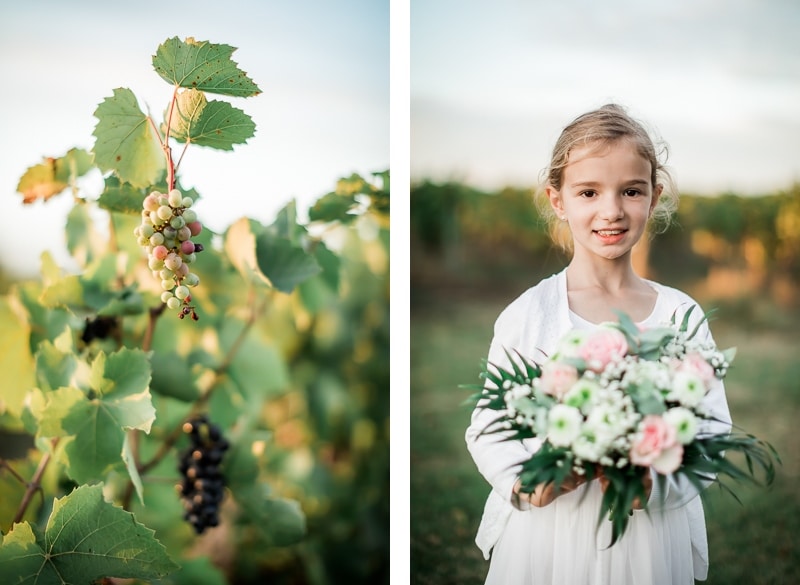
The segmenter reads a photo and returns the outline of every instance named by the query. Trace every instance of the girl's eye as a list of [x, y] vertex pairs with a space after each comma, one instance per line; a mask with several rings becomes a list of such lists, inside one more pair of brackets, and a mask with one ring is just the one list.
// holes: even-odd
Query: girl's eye
[[595, 196], [596, 194], [597, 193], [593, 190], [587, 190], [580, 193], [581, 197], [591, 198]]
[[636, 189], [628, 189], [624, 191], [625, 196], [633, 197], [638, 195], [642, 192]]

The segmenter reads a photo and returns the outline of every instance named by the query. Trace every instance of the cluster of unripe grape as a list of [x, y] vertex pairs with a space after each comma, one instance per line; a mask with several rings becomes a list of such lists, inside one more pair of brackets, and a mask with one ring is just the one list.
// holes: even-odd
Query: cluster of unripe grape
[[161, 281], [162, 290], [161, 299], [170, 309], [181, 309], [178, 314], [181, 319], [190, 314], [193, 320], [199, 319], [191, 302], [190, 288], [199, 285], [199, 277], [190, 271], [189, 267], [196, 259], [196, 254], [203, 250], [202, 244], [195, 243], [190, 239], [201, 233], [202, 227], [194, 210], [190, 209], [194, 202], [190, 196], [184, 196], [178, 189], [172, 189], [167, 195], [154, 191], [143, 200], [142, 223], [133, 230], [137, 241], [148, 252], [148, 265], [154, 276]]
[[183, 430], [189, 435], [191, 444], [180, 456], [178, 468], [183, 478], [177, 489], [183, 501], [184, 509], [184, 519], [190, 523], [198, 535], [207, 528], [219, 525], [219, 506], [223, 499], [225, 483], [220, 465], [229, 445], [218, 427], [208, 421], [207, 417], [202, 415], [183, 424]]

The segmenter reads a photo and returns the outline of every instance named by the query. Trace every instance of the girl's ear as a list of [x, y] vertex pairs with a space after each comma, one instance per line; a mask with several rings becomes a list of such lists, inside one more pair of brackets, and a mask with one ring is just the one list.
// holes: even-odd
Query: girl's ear
[[664, 185], [659, 183], [655, 187], [651, 201], [648, 215], [652, 213], [653, 210], [656, 206], [663, 191]]
[[559, 192], [552, 187], [549, 184], [546, 188], [546, 194], [550, 203], [550, 204], [558, 218], [563, 220], [565, 218], [565, 214], [561, 197]]

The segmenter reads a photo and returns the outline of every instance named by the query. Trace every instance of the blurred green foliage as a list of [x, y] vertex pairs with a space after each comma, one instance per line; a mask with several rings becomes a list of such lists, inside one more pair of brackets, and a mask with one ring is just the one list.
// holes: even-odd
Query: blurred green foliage
[[[494, 288], [519, 289], [566, 264], [568, 257], [552, 245], [545, 225], [533, 202], [533, 189], [507, 188], [490, 194], [456, 182], [439, 184], [427, 181], [411, 186], [412, 295], [418, 298], [444, 286], [486, 290], [490, 282]], [[800, 281], [800, 183], [784, 191], [749, 198], [729, 193], [713, 196], [681, 195], [679, 208], [669, 229], [655, 238], [648, 251], [646, 274], [678, 286], [691, 286], [706, 278], [711, 289], [702, 293], [727, 299], [765, 294], [782, 304], [793, 302], [789, 293]], [[735, 271], [740, 277], [730, 286]]]
[[[162, 585], [281, 584], [389, 583], [389, 178], [388, 171], [368, 180], [355, 175], [338, 181], [335, 190], [322, 197], [309, 226], [297, 223], [294, 201], [288, 204], [269, 227], [244, 217], [219, 235], [205, 229], [198, 239], [206, 247], [195, 264], [203, 284], [192, 292], [201, 321], [180, 320], [169, 310], [158, 318], [149, 352], [150, 391], [157, 416], [149, 434], [140, 436], [141, 461], [157, 462], [142, 475], [144, 504], [133, 498], [129, 507], [139, 521], [153, 529], [181, 570], [159, 581]], [[32, 441], [36, 425], [21, 405], [51, 394], [50, 380], [32, 379], [35, 359], [58, 338], [67, 358], [76, 360], [125, 347], [140, 347], [160, 292], [130, 234], [138, 217], [109, 211], [112, 242], [94, 238], [85, 213], [92, 201], [77, 199], [65, 225], [72, 255], [89, 266], [82, 275], [63, 274], [48, 254], [42, 255], [42, 279], [9, 283], [9, 292], [0, 299], [0, 344], [8, 350], [0, 354], [6, 387], [0, 399], [0, 528], [6, 533], [41, 454], [41, 445]], [[231, 441], [232, 449], [224, 461], [228, 492], [222, 508], [220, 526], [197, 537], [182, 519], [182, 507], [174, 488], [179, 479], [174, 448], [183, 449], [188, 441], [182, 435], [164, 460], [156, 456], [203, 392], [214, 388], [204, 409]], [[319, 271], [294, 281], [290, 295], [270, 286], [252, 268], [266, 233], [301, 243], [319, 265]], [[65, 459], [57, 452], [42, 481], [43, 493], [27, 510], [25, 521], [45, 522], [53, 499], [69, 493], [76, 484]], [[120, 461], [99, 479], [106, 484], [106, 497], [120, 501], [128, 479]], [[81, 334], [99, 310], [110, 311], [115, 325], [113, 333], [90, 341]], [[55, 357], [62, 355], [51, 348], [54, 362], [48, 371], [55, 381], [66, 376]], [[275, 274], [295, 276], [285, 267]], [[265, 259], [278, 254], [268, 247]]]

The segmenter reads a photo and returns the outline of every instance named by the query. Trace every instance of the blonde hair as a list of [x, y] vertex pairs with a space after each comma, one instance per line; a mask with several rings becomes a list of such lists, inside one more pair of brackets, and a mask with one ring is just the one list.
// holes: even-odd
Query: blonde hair
[[548, 224], [550, 234], [554, 242], [567, 252], [572, 248], [572, 240], [568, 226], [559, 220], [551, 206], [546, 191], [547, 186], [561, 192], [564, 170], [569, 161], [569, 154], [575, 148], [595, 144], [599, 146], [609, 145], [620, 140], [629, 140], [636, 147], [639, 154], [651, 164], [651, 186], [655, 190], [658, 185], [662, 185], [663, 190], [656, 206], [652, 212], [649, 223], [650, 233], [660, 233], [666, 230], [677, 207], [678, 197], [671, 174], [665, 167], [668, 152], [666, 144], [659, 142], [659, 150], [648, 132], [641, 123], [632, 118], [622, 107], [616, 104], [607, 104], [598, 109], [581, 115], [564, 128], [554, 147], [549, 166], [542, 171], [542, 179], [536, 194], [539, 211]]

